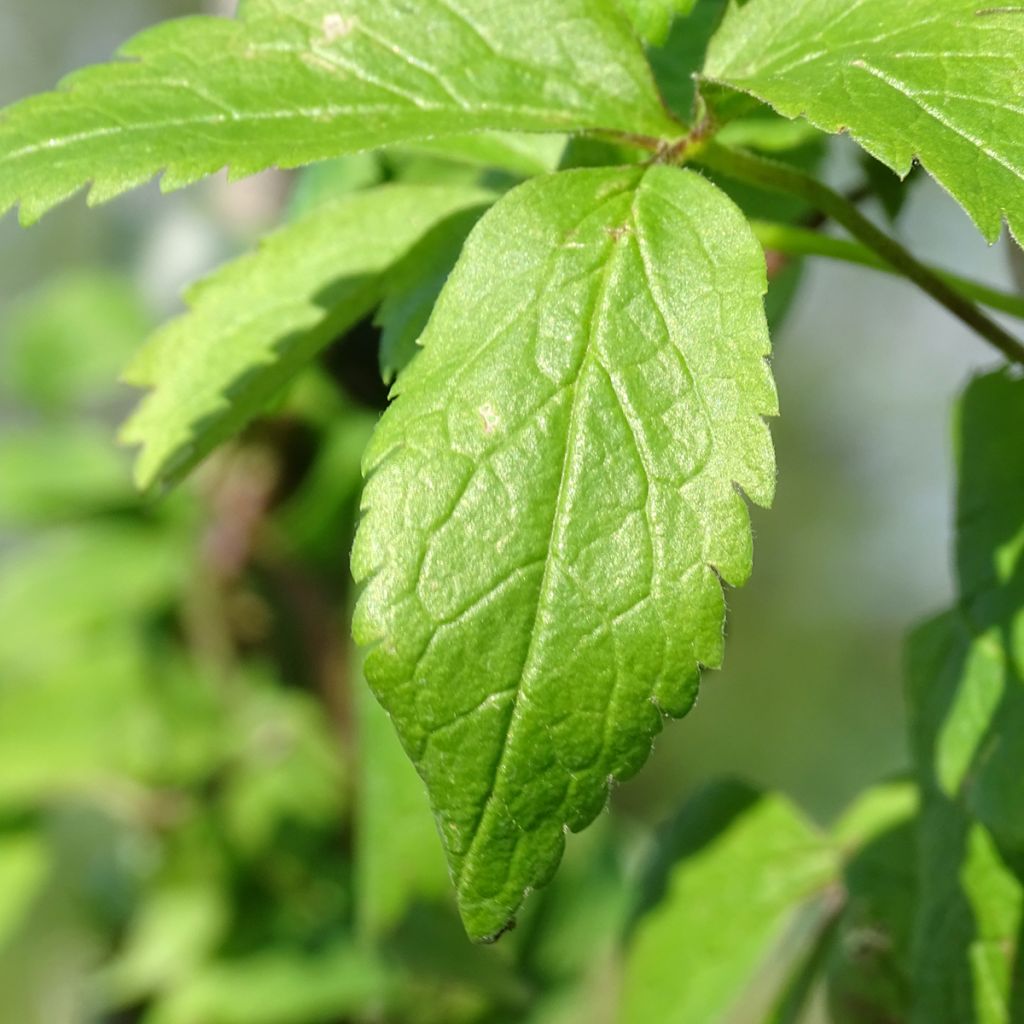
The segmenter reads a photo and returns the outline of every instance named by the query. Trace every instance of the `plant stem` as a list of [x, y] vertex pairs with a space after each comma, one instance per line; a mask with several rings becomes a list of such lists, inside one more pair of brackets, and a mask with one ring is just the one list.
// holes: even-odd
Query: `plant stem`
[[[895, 268], [872, 250], [856, 242], [823, 234], [803, 227], [754, 219], [751, 224], [755, 234], [765, 249], [791, 256], [819, 256], [872, 268], [890, 274], [897, 275]], [[993, 309], [1024, 319], [1024, 296], [1004, 292], [968, 278], [928, 266], [930, 271], [964, 296]]]
[[798, 196], [816, 207], [841, 225], [897, 272], [911, 280], [1000, 351], [1011, 361], [1024, 365], [1024, 344], [991, 319], [940, 275], [920, 262], [898, 242], [879, 229], [842, 196], [824, 184], [794, 168], [753, 154], [726, 148], [712, 141], [706, 141], [686, 152], [686, 156], [698, 164], [733, 178], [762, 188]]

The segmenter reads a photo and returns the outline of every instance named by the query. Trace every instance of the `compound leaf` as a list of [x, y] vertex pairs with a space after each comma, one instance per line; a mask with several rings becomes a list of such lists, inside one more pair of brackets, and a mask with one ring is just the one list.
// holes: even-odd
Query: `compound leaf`
[[191, 311], [166, 325], [151, 340], [127, 373], [130, 383], [153, 388], [123, 429], [122, 440], [142, 445], [135, 472], [140, 486], [176, 481], [217, 445], [249, 423], [320, 350], [371, 312], [384, 293], [386, 273], [409, 253], [427, 232], [455, 213], [492, 200], [491, 194], [474, 188], [394, 185], [359, 192], [322, 206], [268, 238], [258, 250], [225, 267], [192, 289], [188, 296]]
[[123, 60], [73, 73], [57, 91], [16, 103], [0, 119], [0, 213], [20, 202], [22, 220], [29, 223], [91, 181], [90, 202], [102, 202], [164, 171], [164, 189], [183, 186], [228, 165], [236, 178], [273, 166], [292, 167], [346, 153], [407, 141], [486, 130], [553, 132], [599, 130], [673, 136], [681, 131], [662, 106], [640, 46], [623, 15], [610, 0], [522, 0], [512, 7], [487, 0], [320, 0], [250, 0], [240, 20], [194, 17], [166, 22], [136, 37], [121, 50]]
[[753, 94], [789, 117], [803, 116], [829, 133], [847, 130], [869, 153], [904, 177], [917, 159], [964, 206], [988, 240], [996, 240], [1004, 217], [1019, 240], [1024, 237], [1024, 7], [980, 4], [974, 0], [910, 0], [896, 5], [888, 0], [808, 0], [795, 6], [788, 0], [752, 0], [741, 7], [734, 2], [708, 51], [704, 74], [710, 79]]
[[431, 793], [468, 932], [481, 940], [504, 930], [528, 889], [545, 884], [561, 859], [565, 827], [580, 830], [603, 808], [610, 778], [626, 778], [642, 766], [664, 714], [682, 716], [696, 697], [699, 666], [720, 664], [724, 605], [720, 579], [740, 585], [750, 573], [752, 545], [747, 507], [736, 485], [760, 505], [771, 502], [775, 464], [765, 417], [777, 411], [762, 298], [766, 285], [764, 258], [739, 210], [718, 189], [693, 172], [657, 166], [570, 171], [530, 181], [509, 194], [477, 225], [433, 312], [420, 355], [397, 381], [397, 397], [368, 446], [364, 518], [354, 547], [353, 572], [368, 583], [356, 613], [356, 638], [370, 647], [366, 677], [389, 712]]

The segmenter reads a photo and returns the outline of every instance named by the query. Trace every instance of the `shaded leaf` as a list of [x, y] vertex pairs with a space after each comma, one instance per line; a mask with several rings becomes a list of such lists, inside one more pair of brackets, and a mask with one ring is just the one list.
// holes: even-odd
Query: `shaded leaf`
[[27, 912], [45, 880], [50, 863], [50, 855], [42, 838], [31, 832], [11, 832], [0, 834], [0, 952], [8, 942]]
[[629, 15], [639, 36], [646, 41], [655, 45], [661, 45], [666, 41], [673, 22], [676, 17], [690, 14], [698, 0], [618, 0]]
[[956, 609], [918, 629], [907, 648], [911, 737], [922, 795], [919, 908], [914, 942], [915, 1024], [1006, 1024], [1024, 1012], [1024, 953], [1020, 943], [1024, 921], [1024, 887], [1012, 861], [1024, 848], [1021, 810], [1024, 805], [1024, 590], [1024, 457], [1019, 442], [1024, 424], [1024, 381], [1004, 372], [977, 379], [968, 388], [959, 415], [958, 567], [962, 600]]
[[279, 395], [283, 387], [327, 345], [370, 313], [382, 296], [384, 276], [433, 226], [456, 211], [488, 201], [490, 194], [471, 188], [387, 186], [342, 197], [271, 235], [258, 250], [225, 267], [189, 291], [190, 312], [169, 323], [155, 335], [130, 368], [128, 378], [134, 384], [153, 388], [123, 429], [122, 440], [141, 446], [135, 474], [141, 486], [173, 482], [182, 476], [217, 445], [235, 434]]
[[[623, 987], [623, 1024], [657, 1021], [667, 1024], [716, 1024], [739, 1002], [790, 925], [798, 908], [817, 897], [839, 872], [834, 847], [785, 799], [748, 792], [748, 799], [737, 804], [735, 787], [727, 786], [702, 794], [691, 823], [685, 807], [677, 830], [696, 825], [694, 842], [686, 843], [669, 876], [664, 898], [637, 923], [629, 949]], [[718, 798], [725, 800], [730, 812], [720, 818], [720, 830], [708, 830], [706, 823]], [[788, 932], [787, 954], [795, 958], [802, 944], [796, 933]]]
[[110, 399], [118, 372], [152, 325], [131, 283], [116, 275], [99, 272], [82, 272], [60, 276], [5, 310], [0, 338], [0, 392], [24, 406], [34, 408], [50, 417], [88, 410]]
[[483, 212], [482, 206], [465, 211], [445, 220], [423, 238], [389, 277], [386, 295], [377, 312], [374, 323], [380, 328], [380, 369], [384, 382], [391, 383], [417, 353], [419, 340], [426, 327], [435, 304], [459, 256], [469, 233]]

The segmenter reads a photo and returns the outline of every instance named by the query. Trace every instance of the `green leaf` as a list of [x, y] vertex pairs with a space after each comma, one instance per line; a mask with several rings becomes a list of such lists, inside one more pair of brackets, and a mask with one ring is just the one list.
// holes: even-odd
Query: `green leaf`
[[[696, 76], [702, 67], [709, 42], [723, 15], [725, 8], [725, 0], [697, 0], [690, 15], [684, 19], [676, 19], [666, 36], [648, 49], [648, 56], [658, 87], [668, 106], [681, 117], [687, 119], [695, 119]], [[641, 4], [645, 0], [630, 0]]]
[[376, 314], [375, 323], [381, 330], [379, 359], [382, 378], [389, 384], [418, 352], [418, 343], [446, 281], [455, 265], [467, 237], [483, 211], [480, 207], [467, 210], [446, 220], [425, 236], [394, 271], [388, 281], [388, 292]]
[[370, 152], [361, 152], [317, 163], [302, 169], [296, 176], [296, 183], [289, 197], [286, 214], [288, 220], [299, 220], [315, 210], [353, 192], [364, 190], [383, 183], [385, 177], [379, 154]]
[[958, 615], [950, 614], [925, 625], [912, 636], [908, 652], [911, 728], [923, 799], [920, 851], [920, 902], [915, 929], [913, 968], [915, 1000], [912, 1024], [1009, 1024], [1012, 993], [1024, 980], [1012, 976], [1021, 973], [1021, 930], [1024, 925], [1024, 888], [994, 844], [990, 831], [975, 821], [961, 799], [950, 796], [939, 773], [942, 743], [948, 743], [949, 715], [963, 714], [962, 702], [979, 680], [961, 669], [971, 645], [970, 633]]
[[41, 837], [31, 832], [0, 833], [0, 953], [14, 934], [41, 888], [50, 867], [50, 855]]
[[91, 181], [90, 202], [102, 202], [164, 171], [163, 188], [179, 188], [228, 165], [234, 179], [274, 165], [289, 167], [388, 144], [484, 130], [559, 132], [594, 130], [676, 137], [681, 129], [662, 108], [641, 48], [624, 18], [608, 0], [522, 0], [512, 9], [483, 0], [294, 0], [284, 7], [275, 0], [249, 0], [239, 21], [200, 16], [166, 22], [140, 35], [121, 49], [121, 61], [80, 71], [65, 80], [60, 90], [17, 103], [0, 120], [0, 214], [20, 201], [22, 220], [29, 223]]
[[788, 117], [804, 116], [826, 132], [848, 131], [869, 153], [904, 177], [917, 159], [963, 205], [986, 237], [994, 242], [1005, 217], [1017, 238], [1024, 238], [1024, 16], [1018, 6], [985, 6], [973, 0], [910, 0], [897, 4], [887, 0], [810, 0], [795, 7], [789, 0], [752, 0], [741, 7], [733, 3], [709, 50], [704, 75], [710, 79], [753, 94]]
[[559, 135], [535, 135], [511, 133], [487, 132], [473, 135], [453, 136], [410, 143], [406, 148], [412, 151], [425, 153], [491, 169], [496, 168], [521, 177], [527, 177], [556, 170], [566, 146], [566, 137]]
[[1024, 447], [1024, 380], [1005, 372], [976, 379], [966, 391], [959, 413], [959, 470], [957, 563], [961, 598], [961, 615], [972, 637], [964, 650], [962, 676], [958, 694], [939, 738], [939, 776], [951, 794], [963, 782], [968, 803], [976, 817], [988, 826], [1004, 845], [1024, 853], [1024, 678]]
[[[187, 576], [188, 566], [184, 564], [179, 540], [148, 525], [112, 522], [54, 530], [26, 544], [19, 545], [0, 559], [0, 620], [5, 624], [0, 633], [0, 682], [15, 679], [25, 673], [34, 675], [36, 666], [61, 666], [74, 659], [79, 639], [110, 628], [121, 628], [127, 621], [159, 612], [175, 599]], [[59, 636], [62, 643], [54, 644], [53, 637]]]
[[639, 36], [647, 42], [657, 46], [664, 44], [667, 39], [673, 22], [676, 17], [690, 14], [698, 0], [618, 0], [629, 15]]
[[656, 167], [569, 171], [531, 181], [509, 194], [476, 226], [430, 320], [421, 353], [406, 371], [367, 451], [364, 519], [354, 547], [353, 573], [367, 584], [355, 617], [356, 639], [371, 647], [366, 673], [428, 785], [469, 934], [491, 939], [505, 928], [527, 891], [548, 881], [563, 853], [565, 827], [580, 831], [602, 810], [610, 778], [627, 778], [641, 767], [665, 715], [682, 716], [694, 703], [700, 667], [722, 661], [724, 603], [720, 580], [739, 586], [750, 574], [752, 550], [748, 511], [738, 487], [760, 505], [771, 502], [775, 464], [765, 417], [777, 411], [762, 298], [766, 284], [763, 255], [740, 212], [720, 191], [693, 172]]
[[213, 1024], [295, 1024], [362, 1017], [376, 1010], [389, 999], [394, 982], [387, 968], [373, 954], [350, 943], [338, 942], [313, 955], [286, 946], [268, 946], [249, 956], [215, 961], [172, 990], [147, 1016], [148, 1024], [193, 1024], [201, 1020]]
[[[1019, 441], [1024, 429], [1024, 381], [1003, 371], [975, 380], [968, 389], [959, 413], [959, 455], [958, 564], [961, 598], [957, 608], [916, 631], [908, 649], [908, 692], [912, 741], [922, 797], [920, 872], [921, 902], [916, 927], [914, 1024], [952, 1024], [968, 1020], [983, 1024], [1000, 1024], [1017, 1019], [1024, 968], [1020, 939], [1024, 925], [1024, 894], [1019, 863], [1024, 844], [1021, 808], [1024, 804], [1024, 456]], [[1016, 871], [1008, 858], [1017, 856]]]
[[42, 429], [14, 429], [0, 433], [0, 525], [36, 528], [49, 521], [72, 518], [102, 510], [131, 507], [137, 501], [124, 451], [117, 450], [106, 429], [78, 422], [73, 424], [55, 424]]
[[909, 815], [904, 821], [871, 835], [864, 847], [856, 852], [844, 869], [845, 900], [826, 966], [830, 1019], [835, 1024], [862, 1024], [866, 1021], [906, 1021], [912, 1004], [911, 949], [917, 893], [917, 822]]
[[371, 312], [383, 295], [385, 274], [433, 227], [455, 212], [490, 201], [491, 194], [470, 188], [387, 186], [350, 195], [316, 210], [268, 238], [258, 250], [225, 267], [188, 292], [191, 311], [159, 330], [127, 373], [131, 383], [154, 388], [124, 427], [122, 440], [143, 445], [135, 470], [140, 486], [175, 482], [217, 445], [235, 434], [270, 403], [304, 366], [326, 346]]
[[0, 332], [0, 393], [51, 417], [88, 410], [109, 401], [117, 373], [152, 324], [133, 286], [118, 275], [91, 271], [63, 275], [14, 304], [3, 314]]
[[[786, 929], [796, 910], [819, 894], [840, 872], [834, 847], [784, 798], [747, 792], [747, 799], [737, 802], [737, 787], [728, 785], [700, 794], [682, 813], [675, 832], [684, 851], [669, 873], [664, 898], [639, 920], [630, 944], [623, 985], [622, 1023], [717, 1024], [737, 1004], [782, 937], [788, 933], [787, 956], [798, 956], [799, 939]], [[707, 829], [719, 800], [730, 809], [716, 828]]]
[[396, 928], [416, 903], [440, 903], [448, 896], [449, 882], [425, 788], [405, 754], [385, 713], [365, 685], [359, 685], [356, 698], [359, 728], [358, 814], [356, 832], [356, 888], [359, 923], [364, 935], [377, 938]]

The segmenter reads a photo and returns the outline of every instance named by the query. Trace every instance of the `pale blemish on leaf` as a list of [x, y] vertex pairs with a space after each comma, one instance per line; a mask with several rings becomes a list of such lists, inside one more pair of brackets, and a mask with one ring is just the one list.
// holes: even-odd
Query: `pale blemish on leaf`
[[500, 424], [500, 418], [496, 410], [492, 404], [487, 402], [477, 410], [483, 422], [483, 429], [485, 434], [490, 435], [496, 431]]
[[323, 42], [330, 44], [351, 34], [357, 26], [357, 19], [353, 16], [347, 16], [340, 13], [331, 13], [324, 16], [322, 23], [322, 32]]

